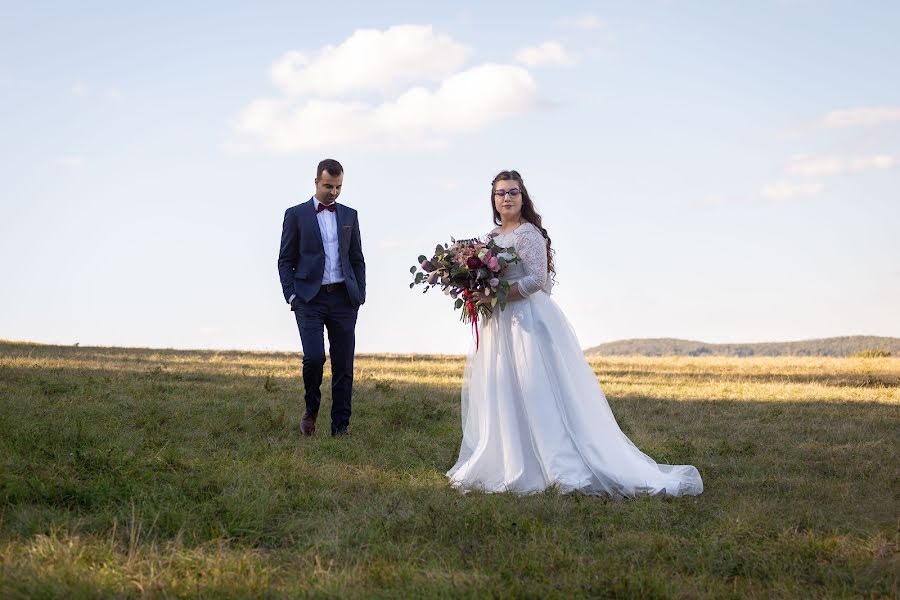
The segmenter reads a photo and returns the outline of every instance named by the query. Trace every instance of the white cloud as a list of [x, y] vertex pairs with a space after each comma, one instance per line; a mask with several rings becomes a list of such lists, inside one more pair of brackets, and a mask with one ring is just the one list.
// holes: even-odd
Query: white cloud
[[[470, 132], [509, 117], [535, 110], [542, 105], [535, 80], [527, 69], [517, 65], [487, 63], [460, 70], [472, 50], [444, 34], [436, 34], [430, 26], [401, 25], [382, 30], [358, 30], [336, 46], [326, 46], [311, 54], [288, 52], [271, 67], [272, 78], [282, 93], [277, 96], [252, 100], [237, 116], [231, 126], [236, 137], [224, 146], [229, 151], [294, 152], [347, 145], [410, 150], [443, 148], [453, 136]], [[544, 49], [540, 59], [545, 62], [570, 60], [559, 46]], [[382, 92], [384, 98], [373, 97], [372, 91]]]
[[744, 201], [744, 199], [737, 195], [716, 194], [718, 195], [711, 195], [695, 198], [692, 201], [693, 206], [704, 207], [713, 207], [726, 205]]
[[785, 168], [786, 172], [792, 175], [811, 177], [831, 176], [874, 169], [888, 169], [897, 166], [900, 162], [897, 158], [889, 155], [877, 155], [865, 157], [812, 157], [805, 155], [795, 155], [788, 163]]
[[880, 107], [860, 107], [848, 109], [835, 110], [826, 114], [821, 123], [825, 128], [843, 128], [855, 126], [873, 126], [891, 122], [900, 121], [900, 107], [893, 107], [884, 106]]
[[764, 186], [762, 192], [765, 197], [774, 200], [784, 200], [800, 196], [810, 196], [818, 194], [823, 190], [823, 186], [819, 183], [812, 183], [794, 184], [787, 182], [780, 182]]
[[121, 100], [124, 96], [122, 90], [116, 87], [108, 87], [104, 88], [99, 86], [89, 84], [81, 79], [73, 83], [69, 89], [74, 96], [81, 98], [100, 98], [115, 101]]
[[91, 90], [89, 86], [85, 82], [81, 81], [77, 81], [73, 83], [70, 89], [73, 94], [78, 97], [85, 97], [90, 94]]
[[271, 67], [271, 79], [281, 90], [292, 95], [315, 95], [321, 97], [336, 97], [359, 91], [387, 91], [397, 84], [420, 80], [438, 81], [460, 69], [471, 54], [471, 49], [446, 35], [434, 33], [432, 26], [400, 25], [383, 30], [359, 29], [337, 46], [326, 46], [311, 54], [299, 51], [289, 51]]
[[515, 61], [532, 68], [546, 65], [567, 66], [571, 66], [575, 64], [576, 60], [564, 50], [560, 43], [553, 41], [548, 41], [538, 46], [522, 48], [515, 54]]
[[234, 124], [236, 132], [248, 139], [227, 145], [233, 151], [263, 150], [281, 152], [290, 152], [352, 144], [365, 144], [373, 146], [432, 148], [441, 147], [454, 134], [476, 130], [489, 123], [536, 109], [540, 104], [535, 80], [526, 69], [511, 65], [483, 64], [450, 76], [434, 91], [419, 86], [409, 89], [394, 100], [375, 105], [358, 101], [271, 99], [256, 99], [241, 113]]
[[83, 157], [79, 156], [66, 156], [57, 159], [57, 164], [62, 167], [67, 169], [74, 170], [84, 167], [86, 161]]
[[594, 15], [584, 15], [582, 16], [564, 16], [557, 19], [555, 24], [559, 25], [583, 29], [598, 29], [605, 26], [605, 22], [599, 17]]

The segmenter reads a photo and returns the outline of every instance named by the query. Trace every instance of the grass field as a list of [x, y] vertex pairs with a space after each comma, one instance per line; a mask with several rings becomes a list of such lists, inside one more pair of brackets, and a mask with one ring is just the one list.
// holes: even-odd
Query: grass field
[[[704, 478], [705, 493], [696, 498], [619, 500], [549, 493], [533, 496], [459, 494], [448, 487], [443, 474], [455, 460], [460, 438], [458, 397], [463, 365], [462, 357], [371, 355], [358, 357], [351, 437], [300, 439], [298, 425], [302, 410], [299, 356], [289, 354], [79, 348], [0, 343], [0, 598], [62, 597], [615, 597], [630, 598], [829, 597], [898, 597], [898, 527], [900, 523], [900, 358], [843, 359], [793, 358], [604, 358], [591, 361], [623, 429], [639, 447], [660, 462], [696, 464]], [[328, 430], [329, 391], [325, 388], [320, 432]]]

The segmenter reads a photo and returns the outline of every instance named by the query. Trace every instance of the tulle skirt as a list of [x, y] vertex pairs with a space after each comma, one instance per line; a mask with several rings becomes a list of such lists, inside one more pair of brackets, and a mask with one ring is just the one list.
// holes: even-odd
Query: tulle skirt
[[480, 325], [480, 347], [470, 351], [465, 368], [461, 408], [463, 437], [458, 460], [446, 475], [456, 489], [492, 492], [537, 493], [553, 485], [562, 492], [580, 491], [588, 494], [627, 498], [638, 495], [695, 496], [703, 491], [702, 479], [694, 465], [661, 465], [639, 450], [620, 429], [597, 380], [584, 355], [571, 325], [549, 295], [541, 290], [523, 300], [513, 302]]

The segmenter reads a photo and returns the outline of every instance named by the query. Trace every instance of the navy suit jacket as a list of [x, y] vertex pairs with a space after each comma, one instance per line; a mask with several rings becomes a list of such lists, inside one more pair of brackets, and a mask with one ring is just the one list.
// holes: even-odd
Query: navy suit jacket
[[[322, 284], [325, 266], [325, 252], [316, 214], [314, 198], [290, 208], [285, 212], [278, 263], [279, 274], [285, 300], [289, 302], [290, 297], [295, 294], [305, 302], [311, 301], [319, 291]], [[335, 212], [338, 234], [340, 262], [346, 286], [351, 302], [357, 306], [364, 303], [366, 294], [365, 265], [356, 210], [338, 203]]]

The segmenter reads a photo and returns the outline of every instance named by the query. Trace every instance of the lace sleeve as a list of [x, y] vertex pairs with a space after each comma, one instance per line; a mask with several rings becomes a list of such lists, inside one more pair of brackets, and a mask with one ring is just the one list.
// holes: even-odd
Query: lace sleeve
[[518, 289], [522, 296], [526, 297], [544, 288], [547, 282], [548, 272], [548, 266], [546, 240], [538, 229], [529, 224], [522, 228], [522, 232], [516, 236], [516, 252], [520, 256], [526, 275], [518, 281]]

